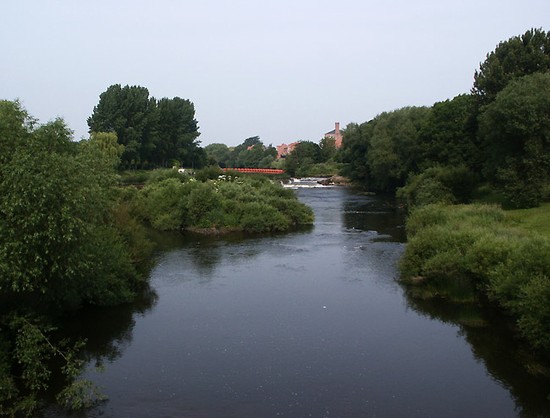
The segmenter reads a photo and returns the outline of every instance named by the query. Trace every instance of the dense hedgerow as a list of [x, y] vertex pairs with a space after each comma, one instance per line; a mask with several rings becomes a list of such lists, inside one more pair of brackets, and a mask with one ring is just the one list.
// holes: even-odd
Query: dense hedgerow
[[550, 240], [524, 231], [514, 227], [504, 211], [494, 206], [481, 205], [451, 206], [428, 205], [412, 211], [407, 226], [409, 242], [401, 262], [400, 267], [404, 282], [415, 284], [413, 294], [424, 297], [444, 297], [456, 302], [476, 302], [487, 297], [514, 317], [520, 332], [534, 347], [546, 350], [550, 349]]
[[152, 180], [139, 192], [134, 201], [137, 213], [155, 228], [161, 230], [196, 229], [209, 229], [251, 232], [268, 232], [285, 231], [297, 225], [311, 224], [313, 220], [313, 213], [308, 207], [298, 201], [294, 193], [263, 177], [244, 177], [222, 176], [214, 180], [209, 180], [207, 176], [198, 176], [204, 181], [198, 181], [192, 178], [176, 178], [168, 176], [159, 176], [160, 181]]

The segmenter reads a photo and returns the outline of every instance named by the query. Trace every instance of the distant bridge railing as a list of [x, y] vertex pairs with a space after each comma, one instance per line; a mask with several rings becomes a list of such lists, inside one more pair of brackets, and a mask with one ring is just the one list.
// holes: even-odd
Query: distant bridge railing
[[223, 168], [223, 172], [234, 171], [242, 173], [246, 173], [267, 174], [275, 175], [278, 174], [284, 174], [285, 172], [284, 170], [280, 169], [258, 168]]

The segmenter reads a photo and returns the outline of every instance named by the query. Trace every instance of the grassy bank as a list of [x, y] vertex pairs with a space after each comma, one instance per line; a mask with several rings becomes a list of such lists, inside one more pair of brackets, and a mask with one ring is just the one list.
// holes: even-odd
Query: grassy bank
[[518, 331], [532, 346], [546, 353], [550, 353], [550, 238], [548, 234], [549, 206], [534, 209], [506, 212], [496, 206], [482, 205], [469, 205], [451, 206], [430, 205], [414, 209], [407, 222], [408, 245], [400, 264], [403, 281], [411, 286], [413, 296], [421, 298], [443, 298], [456, 303], [490, 303], [496, 305], [515, 320]]
[[545, 203], [538, 207], [527, 209], [511, 210], [506, 212], [517, 227], [524, 229], [524, 230], [542, 235], [550, 239], [550, 203]]

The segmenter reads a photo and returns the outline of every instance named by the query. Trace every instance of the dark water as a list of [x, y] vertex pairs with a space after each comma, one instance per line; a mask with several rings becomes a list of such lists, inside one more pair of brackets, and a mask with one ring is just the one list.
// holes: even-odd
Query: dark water
[[300, 199], [315, 209], [316, 225], [310, 230], [265, 238], [237, 239], [176, 238], [167, 245], [151, 275], [152, 292], [136, 307], [94, 312], [77, 324], [81, 331], [90, 335], [91, 357], [105, 361], [105, 370], [98, 374], [91, 363], [86, 375], [98, 384], [110, 400], [85, 415], [89, 417], [509, 417], [524, 415], [546, 416], [547, 381], [529, 378], [519, 360], [506, 349], [512, 342], [497, 329], [463, 327], [452, 320], [453, 313], [409, 301], [396, 280], [396, 262], [404, 249], [403, 214], [395, 211], [382, 199], [355, 195], [343, 188], [298, 190]]

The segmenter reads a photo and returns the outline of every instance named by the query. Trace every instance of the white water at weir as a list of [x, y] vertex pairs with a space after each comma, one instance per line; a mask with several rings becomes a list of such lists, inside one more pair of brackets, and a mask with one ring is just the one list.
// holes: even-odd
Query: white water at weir
[[283, 187], [292, 189], [313, 188], [318, 188], [335, 187], [333, 186], [329, 186], [321, 184], [320, 181], [326, 180], [326, 178], [318, 177], [309, 177], [305, 178], [291, 178], [287, 183], [282, 183]]

